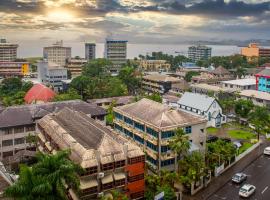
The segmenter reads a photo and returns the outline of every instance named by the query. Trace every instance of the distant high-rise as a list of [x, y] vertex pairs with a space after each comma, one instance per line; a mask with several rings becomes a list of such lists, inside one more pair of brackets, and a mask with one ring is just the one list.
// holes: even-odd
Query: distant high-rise
[[85, 59], [88, 61], [94, 59], [95, 59], [96, 55], [96, 44], [94, 43], [85, 43]]
[[17, 56], [17, 52], [18, 44], [12, 44], [7, 42], [6, 39], [0, 39], [0, 62], [11, 62], [16, 60]]
[[59, 41], [52, 45], [53, 46], [45, 47], [43, 49], [43, 57], [49, 61], [50, 62], [57, 64], [61, 66], [65, 66], [69, 58], [70, 60], [71, 58], [71, 47], [63, 47], [63, 41]]
[[210, 58], [211, 56], [212, 48], [210, 47], [198, 45], [199, 46], [193, 46], [189, 47], [188, 52], [188, 58], [192, 60], [194, 62], [196, 62], [200, 60], [206, 60]]
[[106, 39], [105, 48], [105, 58], [109, 59], [112, 63], [113, 64], [111, 68], [110, 69], [111, 72], [119, 72], [122, 65], [126, 63], [127, 53], [127, 41], [123, 40], [118, 40]]

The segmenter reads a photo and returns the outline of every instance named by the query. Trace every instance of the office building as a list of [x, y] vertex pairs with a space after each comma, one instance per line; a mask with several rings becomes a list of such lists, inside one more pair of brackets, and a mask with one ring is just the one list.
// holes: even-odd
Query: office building
[[127, 41], [122, 40], [118, 40], [106, 39], [105, 48], [105, 58], [106, 58], [112, 62], [112, 66], [110, 66], [110, 72], [114, 73], [118, 73], [123, 65], [126, 63], [127, 53]]
[[71, 47], [64, 47], [63, 45], [63, 41], [59, 41], [52, 45], [53, 46], [45, 47], [43, 49], [43, 58], [49, 61], [50, 62], [55, 63], [61, 66], [65, 66], [69, 58], [70, 60], [71, 58]]
[[148, 71], [167, 72], [170, 70], [171, 66], [166, 60], [141, 60], [139, 66], [142, 70], [147, 71]]
[[180, 109], [186, 112], [195, 114], [196, 115], [204, 117], [207, 121], [207, 127], [221, 127], [221, 124], [226, 123], [226, 116], [222, 114], [222, 109], [218, 102], [215, 98], [200, 94], [196, 93], [185, 92], [183, 96], [179, 99], [178, 104]]
[[86, 114], [94, 119], [99, 120], [104, 124], [104, 118], [106, 114], [105, 110], [93, 104], [86, 103], [82, 101], [78, 100], [72, 101], [55, 102], [43, 104], [33, 104], [18, 106], [13, 106], [5, 108], [0, 111], [0, 160], [12, 156], [19, 151], [27, 149], [30, 150], [35, 150], [34, 146], [27, 142], [26, 138], [29, 134], [32, 135], [36, 134], [36, 122], [47, 114], [55, 112], [65, 107], [68, 107], [77, 111], [82, 112]]
[[270, 67], [266, 67], [266, 68], [257, 74], [255, 75], [256, 79], [256, 89], [263, 92], [267, 92], [270, 93]]
[[1, 62], [0, 60], [0, 77], [8, 78], [9, 77], [25, 77], [23, 76], [29, 75], [29, 69], [30, 63], [28, 62], [17, 62], [13, 61], [7, 62]]
[[94, 43], [85, 43], [85, 58], [88, 62], [89, 61], [96, 58], [96, 44]]
[[68, 60], [66, 67], [71, 74], [72, 79], [73, 78], [81, 75], [84, 65], [88, 62], [87, 61], [86, 59], [75, 58], [71, 58], [73, 59]]
[[254, 59], [256, 60], [260, 57], [266, 57], [270, 58], [270, 49], [268, 48], [264, 48], [260, 47], [257, 43], [251, 43], [247, 46], [249, 47], [245, 47], [241, 49], [241, 55], [246, 56], [249, 62], [250, 61], [254, 61]]
[[85, 200], [87, 199], [96, 200], [101, 198], [111, 191], [116, 190], [127, 195], [131, 199], [143, 199], [145, 187], [144, 182], [145, 156], [143, 151], [136, 145], [109, 129], [83, 113], [75, 111], [69, 108], [65, 108], [56, 113], [47, 115], [38, 121], [39, 150], [49, 153], [54, 153], [59, 150], [71, 149], [70, 159], [83, 168], [84, 172], [80, 174], [80, 181], [79, 192], [72, 189], [68, 189], [69, 197], [74, 200], [81, 199]]
[[114, 128], [128, 139], [136, 142], [147, 155], [146, 160], [149, 165], [149, 169], [156, 173], [162, 170], [166, 170], [173, 171], [177, 169], [178, 162], [175, 153], [169, 148], [169, 142], [174, 135], [177, 128], [182, 128], [189, 137], [191, 145], [190, 151], [194, 151], [196, 150], [204, 152], [206, 141], [206, 133], [205, 129], [206, 125], [206, 120], [201, 117], [182, 111], [173, 109], [166, 105], [165, 105], [145, 98], [137, 102], [122, 106], [113, 108], [115, 117], [114, 120]]
[[212, 48], [210, 47], [198, 45], [199, 46], [192, 46], [188, 48], [188, 58], [192, 60], [192, 62], [196, 62], [195, 63], [200, 60], [207, 60], [212, 57], [211, 56]]
[[38, 78], [39, 82], [43, 83], [43, 84], [52, 86], [56, 92], [62, 91], [63, 89], [62, 79], [63, 80], [67, 80], [67, 69], [57, 64], [49, 62], [46, 60], [42, 60], [37, 63], [38, 73]]
[[174, 85], [179, 84], [184, 84], [182, 80], [167, 75], [157, 74], [153, 74], [149, 75], [143, 76], [142, 83], [142, 87], [144, 91], [150, 94], [153, 93], [157, 93], [161, 94], [161, 95], [166, 93], [173, 88]]
[[0, 62], [11, 62], [16, 60], [17, 56], [17, 52], [18, 44], [14, 44], [10, 43], [7, 42], [6, 39], [0, 39]]

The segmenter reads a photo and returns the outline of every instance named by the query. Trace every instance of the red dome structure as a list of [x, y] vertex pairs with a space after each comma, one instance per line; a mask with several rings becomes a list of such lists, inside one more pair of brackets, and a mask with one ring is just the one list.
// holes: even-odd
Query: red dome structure
[[56, 93], [54, 91], [47, 87], [42, 84], [35, 84], [26, 94], [24, 98], [25, 102], [28, 104], [40, 102], [48, 102], [52, 100], [55, 97]]

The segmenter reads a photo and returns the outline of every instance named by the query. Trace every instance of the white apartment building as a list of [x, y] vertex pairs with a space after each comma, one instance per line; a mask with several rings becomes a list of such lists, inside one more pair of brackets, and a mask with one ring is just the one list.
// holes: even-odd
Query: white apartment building
[[44, 59], [46, 59], [50, 62], [55, 63], [61, 66], [65, 66], [67, 62], [68, 59], [71, 59], [71, 47], [63, 47], [63, 41], [59, 41], [52, 45], [53, 46], [45, 47], [43, 49], [43, 55]]
[[212, 49], [213, 48], [205, 46], [199, 45], [197, 46], [192, 46], [188, 48], [188, 58], [189, 58], [193, 61], [191, 62], [196, 62], [200, 60], [206, 60], [210, 58], [211, 57]]
[[227, 89], [234, 91], [251, 90], [256, 90], [256, 79], [254, 78], [249, 78], [245, 79], [240, 79], [224, 81], [221, 81], [221, 84], [222, 88]]
[[17, 52], [18, 44], [15, 44], [9, 43], [5, 40], [7, 39], [0, 39], [0, 62], [11, 62], [15, 60], [16, 60], [17, 56]]

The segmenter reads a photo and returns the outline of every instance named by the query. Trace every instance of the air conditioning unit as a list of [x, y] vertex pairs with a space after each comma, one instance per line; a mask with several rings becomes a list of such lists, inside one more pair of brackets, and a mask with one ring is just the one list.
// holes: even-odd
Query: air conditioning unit
[[104, 173], [100, 172], [102, 173], [98, 173], [98, 177], [99, 179], [104, 177]]
[[102, 192], [100, 193], [98, 193], [98, 197], [103, 197], [104, 195], [104, 193]]

